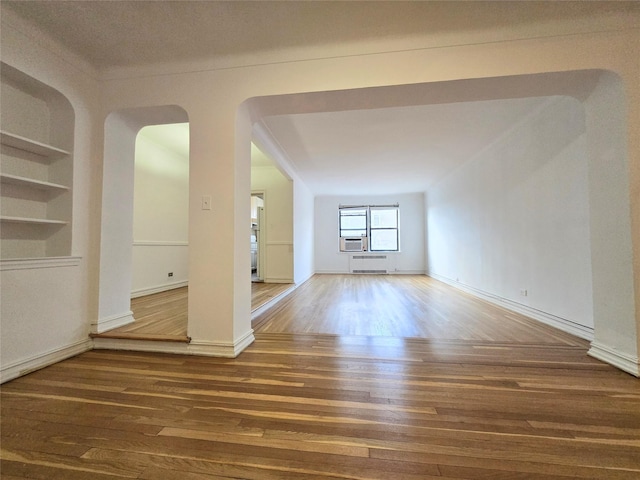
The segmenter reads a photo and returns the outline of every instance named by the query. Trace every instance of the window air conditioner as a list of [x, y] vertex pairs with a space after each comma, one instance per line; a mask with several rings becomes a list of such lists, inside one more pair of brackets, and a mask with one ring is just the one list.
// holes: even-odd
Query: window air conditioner
[[340, 250], [346, 252], [360, 252], [366, 250], [366, 237], [341, 237], [340, 242]]

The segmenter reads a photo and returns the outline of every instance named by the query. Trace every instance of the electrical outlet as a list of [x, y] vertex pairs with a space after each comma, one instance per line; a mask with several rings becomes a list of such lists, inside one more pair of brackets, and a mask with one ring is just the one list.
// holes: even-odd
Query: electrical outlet
[[521, 289], [520, 292], [521, 296], [528, 296], [528, 290], [526, 289]]
[[168, 277], [172, 277], [173, 276], [173, 272], [169, 272], [168, 275]]

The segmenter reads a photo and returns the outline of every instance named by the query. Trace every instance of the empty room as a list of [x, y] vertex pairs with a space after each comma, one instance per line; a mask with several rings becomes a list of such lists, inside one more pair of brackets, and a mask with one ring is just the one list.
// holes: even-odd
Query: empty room
[[636, 479], [640, 473], [640, 103], [640, 9], [637, 2], [421, 2], [1, 1], [2, 166], [1, 259], [1, 470], [3, 478], [261, 479], [265, 478], [440, 479], [532, 478]]

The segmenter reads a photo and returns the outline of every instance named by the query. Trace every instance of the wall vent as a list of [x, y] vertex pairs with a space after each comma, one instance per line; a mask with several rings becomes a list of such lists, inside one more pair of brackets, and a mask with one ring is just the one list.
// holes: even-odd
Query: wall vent
[[349, 264], [349, 272], [355, 274], [385, 274], [389, 272], [388, 255], [382, 254], [356, 254], [350, 255]]

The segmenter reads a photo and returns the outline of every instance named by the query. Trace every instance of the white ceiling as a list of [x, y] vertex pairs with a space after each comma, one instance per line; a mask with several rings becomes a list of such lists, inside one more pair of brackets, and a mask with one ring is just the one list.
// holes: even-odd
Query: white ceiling
[[388, 1], [236, 1], [98, 0], [77, 1], [55, 0], [1, 0], [2, 9], [9, 8], [47, 32], [68, 48], [85, 58], [98, 69], [137, 66], [176, 61], [180, 62], [321, 45], [323, 49], [337, 47], [342, 53], [354, 51], [348, 46], [366, 41], [404, 39], [426, 36], [445, 36], [447, 43], [467, 42], [489, 32], [490, 41], [508, 38], [515, 26], [527, 36], [536, 38], [549, 33], [555, 23], [569, 20], [573, 33], [584, 30], [586, 19], [594, 12], [620, 16], [638, 7], [637, 2], [524, 2], [514, 1], [482, 2]]
[[422, 192], [485, 148], [546, 101], [548, 97], [528, 98], [348, 111], [274, 116], [262, 120], [300, 176], [314, 193], [327, 195], [350, 194], [384, 194]]
[[[434, 34], [460, 41], [462, 33], [476, 35], [480, 32], [493, 41], [502, 38], [517, 25], [529, 35], [534, 36], [544, 27], [549, 34], [550, 23], [569, 18], [575, 32], [585, 26], [579, 21], [593, 11], [624, 15], [625, 9], [638, 8], [638, 3], [602, 2], [348, 2], [82, 1], [17, 1], [3, 0], [1, 4], [39, 27], [100, 70], [237, 55], [303, 47], [326, 48], [344, 48], [374, 39], [389, 40]], [[443, 104], [392, 106], [388, 108], [267, 116], [261, 120], [297, 173], [315, 194], [379, 194], [423, 191], [492, 142], [546, 100], [544, 96], [477, 101], [453, 100]]]

